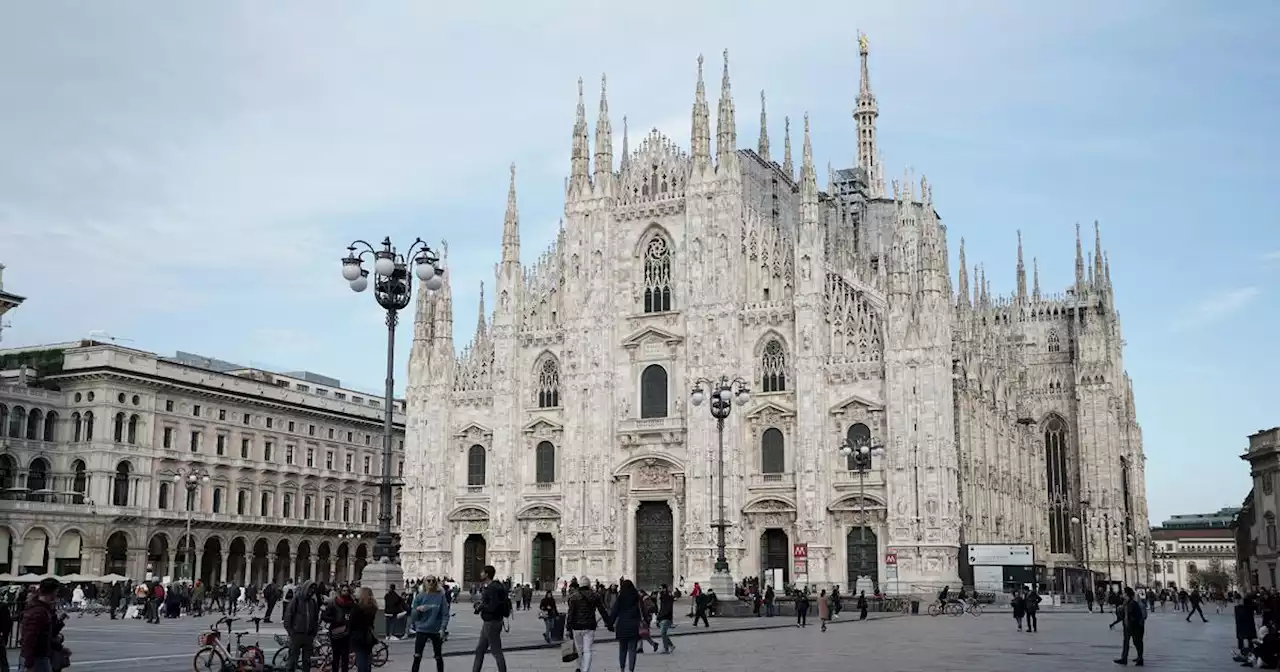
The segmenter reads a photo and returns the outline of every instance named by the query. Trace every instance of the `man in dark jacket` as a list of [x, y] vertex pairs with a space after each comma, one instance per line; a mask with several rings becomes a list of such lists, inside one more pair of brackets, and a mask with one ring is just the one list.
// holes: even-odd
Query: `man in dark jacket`
[[1113, 662], [1122, 665], [1127, 665], [1130, 646], [1131, 641], [1136, 652], [1135, 666], [1144, 666], [1143, 654], [1144, 650], [1145, 620], [1146, 615], [1132, 588], [1127, 586], [1124, 590], [1126, 598], [1122, 608], [1123, 617], [1124, 639], [1121, 657]]
[[669, 653], [676, 648], [671, 641], [668, 633], [673, 621], [673, 617], [675, 597], [667, 585], [663, 583], [658, 600], [657, 619], [664, 653]]
[[475, 607], [476, 613], [480, 615], [482, 622], [482, 628], [475, 652], [473, 672], [481, 672], [486, 652], [492, 653], [499, 672], [508, 672], [503, 651], [501, 638], [504, 619], [511, 615], [511, 604], [507, 589], [502, 583], [494, 580], [496, 569], [491, 566], [485, 566], [482, 571], [480, 601]]
[[570, 631], [580, 658], [578, 669], [587, 670], [591, 668], [592, 649], [598, 624], [596, 614], [608, 624], [608, 614], [598, 591], [592, 589], [590, 580], [584, 575], [579, 581], [571, 582], [566, 610], [566, 630]]
[[266, 585], [263, 591], [263, 595], [267, 605], [264, 621], [266, 623], [272, 623], [271, 616], [275, 606], [279, 598], [279, 589], [273, 581]]
[[293, 598], [284, 605], [282, 615], [283, 625], [290, 638], [288, 659], [285, 668], [289, 672], [297, 671], [300, 658], [303, 672], [312, 670], [311, 658], [314, 642], [319, 632], [321, 603], [316, 584], [310, 581], [304, 581], [297, 589]]
[[66, 656], [70, 656], [70, 651], [62, 646], [60, 633], [65, 621], [58, 616], [54, 605], [60, 585], [57, 579], [47, 578], [39, 582], [38, 591], [23, 611], [21, 623], [21, 643], [20, 660], [24, 669], [30, 672], [53, 672], [52, 659], [56, 650]]

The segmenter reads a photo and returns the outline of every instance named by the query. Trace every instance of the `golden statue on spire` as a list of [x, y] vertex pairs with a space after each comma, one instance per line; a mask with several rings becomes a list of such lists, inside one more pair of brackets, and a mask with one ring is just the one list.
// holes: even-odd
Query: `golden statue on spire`
[[867, 55], [869, 51], [869, 42], [865, 33], [858, 32], [858, 40], [859, 50], [861, 55]]

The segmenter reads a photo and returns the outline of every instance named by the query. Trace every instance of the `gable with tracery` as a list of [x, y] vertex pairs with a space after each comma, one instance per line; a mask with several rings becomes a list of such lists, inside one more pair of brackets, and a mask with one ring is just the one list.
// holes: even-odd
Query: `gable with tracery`
[[618, 203], [622, 206], [669, 202], [682, 203], [685, 196], [689, 171], [689, 158], [676, 144], [664, 136], [655, 127], [631, 156], [620, 177]]
[[827, 273], [825, 294], [826, 318], [830, 330], [831, 356], [837, 360], [865, 362], [881, 361], [883, 352], [883, 324], [880, 312], [864, 292], [853, 287], [837, 274]]

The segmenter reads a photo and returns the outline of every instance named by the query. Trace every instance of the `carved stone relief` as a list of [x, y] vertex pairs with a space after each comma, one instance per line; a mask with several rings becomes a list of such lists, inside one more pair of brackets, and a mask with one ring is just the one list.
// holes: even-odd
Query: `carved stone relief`
[[637, 489], [661, 489], [671, 487], [671, 476], [668, 464], [664, 461], [656, 459], [645, 459], [637, 469], [633, 469], [634, 478], [632, 488]]

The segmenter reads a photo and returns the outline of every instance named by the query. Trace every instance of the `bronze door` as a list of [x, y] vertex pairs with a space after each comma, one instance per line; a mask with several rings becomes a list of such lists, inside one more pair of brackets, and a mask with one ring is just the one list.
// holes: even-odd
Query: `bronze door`
[[535, 587], [546, 590], [555, 586], [556, 577], [556, 541], [552, 535], [544, 532], [536, 535], [533, 541], [532, 550], [532, 568], [530, 582], [535, 583]]
[[663, 584], [672, 585], [674, 581], [674, 545], [673, 512], [666, 502], [642, 502], [636, 514], [636, 583], [638, 588], [646, 590], [655, 590]]
[[848, 595], [854, 594], [857, 588], [856, 580], [860, 577], [865, 576], [871, 579], [873, 587], [878, 586], [878, 558], [877, 539], [875, 533], [867, 527], [856, 527], [851, 529], [847, 537], [848, 583], [842, 592]]
[[480, 581], [481, 570], [486, 566], [487, 550], [487, 542], [481, 534], [470, 534], [464, 542], [463, 556], [463, 575], [461, 582], [464, 586]]

